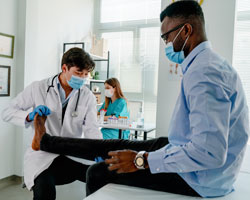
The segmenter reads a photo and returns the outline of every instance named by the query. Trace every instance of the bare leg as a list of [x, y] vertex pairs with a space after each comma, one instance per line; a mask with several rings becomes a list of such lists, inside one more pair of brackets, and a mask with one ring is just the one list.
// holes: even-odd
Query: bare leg
[[47, 118], [46, 116], [42, 116], [42, 117], [37, 114], [36, 115], [34, 119], [34, 122], [35, 132], [32, 142], [32, 149], [36, 151], [40, 150], [40, 142], [42, 138], [46, 131], [45, 124], [46, 118]]

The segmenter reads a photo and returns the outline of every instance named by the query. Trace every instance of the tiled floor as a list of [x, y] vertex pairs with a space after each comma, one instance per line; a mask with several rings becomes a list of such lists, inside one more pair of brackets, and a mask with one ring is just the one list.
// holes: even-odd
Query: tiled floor
[[31, 200], [33, 195], [32, 194], [32, 193], [25, 189], [22, 189], [21, 185], [19, 183], [17, 184], [13, 184], [13, 185], [6, 188], [1, 189], [0, 192], [0, 199], [3, 200]]
[[[60, 200], [82, 200], [85, 196], [85, 184], [78, 181], [68, 185], [60, 186], [57, 187], [57, 199]], [[23, 189], [19, 183], [17, 184], [13, 184], [13, 185], [6, 188], [1, 189], [0, 192], [0, 200], [32, 200], [33, 196], [32, 192], [28, 191], [27, 189]]]

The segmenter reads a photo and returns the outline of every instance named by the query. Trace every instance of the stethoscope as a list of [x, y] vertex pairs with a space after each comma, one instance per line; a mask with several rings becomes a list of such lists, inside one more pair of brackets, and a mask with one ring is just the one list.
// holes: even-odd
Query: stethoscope
[[[73, 117], [77, 117], [78, 115], [77, 109], [80, 95], [80, 89], [78, 89], [78, 95], [76, 103], [75, 108], [71, 115]], [[51, 85], [49, 85], [47, 91], [47, 95], [49, 92], [51, 87], [53, 87], [54, 89], [54, 87], [53, 83], [56, 77], [58, 77], [58, 74], [56, 75], [52, 78]]]

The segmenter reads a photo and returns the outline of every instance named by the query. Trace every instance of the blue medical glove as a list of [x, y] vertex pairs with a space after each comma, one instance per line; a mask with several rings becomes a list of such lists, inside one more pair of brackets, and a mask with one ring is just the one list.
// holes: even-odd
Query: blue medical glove
[[29, 113], [29, 120], [32, 121], [33, 121], [36, 114], [38, 113], [39, 116], [44, 116], [42, 115], [46, 116], [50, 114], [51, 114], [51, 111], [50, 110], [47, 106], [41, 105], [37, 106], [33, 111], [34, 112]]
[[101, 157], [96, 157], [95, 160], [97, 163], [102, 162], [105, 160]]

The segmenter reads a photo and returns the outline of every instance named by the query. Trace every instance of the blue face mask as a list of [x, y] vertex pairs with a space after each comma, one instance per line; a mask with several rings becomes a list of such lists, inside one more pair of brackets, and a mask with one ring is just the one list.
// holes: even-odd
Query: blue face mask
[[86, 78], [82, 78], [72, 75], [70, 80], [68, 81], [67, 79], [67, 82], [71, 88], [76, 89], [80, 89], [85, 83], [86, 82]]
[[173, 44], [181, 32], [183, 30], [184, 26], [182, 28], [176, 36], [173, 41], [174, 42], [169, 42], [166, 47], [165, 50], [165, 54], [169, 60], [175, 63], [181, 64], [184, 61], [185, 57], [183, 49], [184, 49], [186, 43], [189, 38], [189, 35], [187, 38], [184, 43], [182, 48], [181, 51], [177, 52], [174, 51], [174, 47]]
[[176, 52], [174, 51], [174, 47], [172, 42], [169, 42], [166, 47], [165, 50], [165, 54], [169, 60], [175, 63], [181, 64], [184, 60], [185, 59], [184, 52], [183, 50], [178, 52]]

